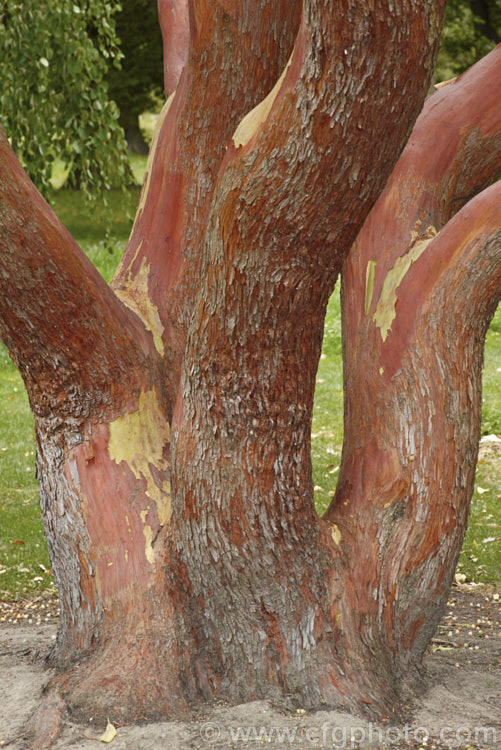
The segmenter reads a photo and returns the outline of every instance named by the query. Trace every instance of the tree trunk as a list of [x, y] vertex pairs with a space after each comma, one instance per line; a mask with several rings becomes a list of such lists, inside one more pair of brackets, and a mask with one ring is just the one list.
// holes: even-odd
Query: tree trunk
[[[378, 717], [398, 714], [403, 672], [418, 663], [445, 601], [465, 528], [478, 440], [482, 340], [499, 293], [499, 246], [495, 216], [497, 187], [482, 190], [493, 180], [501, 154], [492, 83], [498, 51], [428, 101], [405, 152], [351, 252], [352, 243], [386, 182], [420, 110], [432, 75], [444, 3], [433, 1], [365, 4], [324, 0], [300, 0], [201, 0], [189, 4], [189, 53], [176, 90], [165, 105], [151, 149], [145, 181], [131, 238], [111, 288], [100, 278], [25, 177], [2, 134], [0, 140], [0, 330], [26, 382], [36, 422], [42, 512], [62, 608], [61, 628], [50, 659], [62, 669], [52, 685], [76, 715], [125, 720], [183, 716], [199, 701], [290, 697], [308, 709], [330, 704]], [[313, 397], [326, 305], [343, 262], [346, 432], [339, 489], [324, 519], [314, 510], [310, 450]], [[428, 142], [442, 126], [445, 111], [450, 122], [430, 161]]]

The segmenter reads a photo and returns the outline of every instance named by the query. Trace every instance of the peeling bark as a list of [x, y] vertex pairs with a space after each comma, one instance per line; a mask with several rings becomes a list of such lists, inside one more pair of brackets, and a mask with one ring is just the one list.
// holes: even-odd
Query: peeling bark
[[[131, 659], [136, 645], [137, 659], [146, 640], [169, 640], [165, 596], [153, 594], [156, 571], [151, 563], [151, 547], [168, 518], [170, 466], [161, 361], [151, 335], [135, 314], [125, 307], [103, 281], [22, 172], [2, 132], [0, 143], [0, 202], [2, 217], [0, 240], [1, 333], [25, 381], [35, 417], [37, 445], [37, 464], [42, 514], [61, 605], [61, 625], [51, 661], [62, 667], [98, 650], [86, 666], [95, 680], [99, 670]], [[135, 718], [150, 714], [153, 692], [141, 701], [139, 692]], [[82, 693], [86, 684], [79, 669], [69, 677]], [[127, 431], [127, 448], [122, 450], [116, 433]], [[60, 691], [64, 696], [66, 681], [58, 681]], [[131, 415], [139, 415], [135, 431]], [[72, 707], [79, 706], [76, 695]]]
[[[167, 377], [172, 409], [176, 399], [187, 329], [198, 287], [204, 233], [217, 175], [231, 135], [242, 116], [270, 91], [289, 57], [298, 28], [301, 3], [297, 0], [260, 0], [254, 3], [251, 12], [245, 0], [233, 1], [228, 8], [217, 0], [205, 0], [190, 6], [190, 45], [187, 65], [177, 88], [167, 101], [162, 111], [150, 151], [145, 180], [130, 241], [112, 284], [119, 297], [139, 314], [154, 334], [157, 349], [168, 360]], [[174, 3], [179, 10], [183, 3]]]
[[[25, 380], [36, 421], [42, 513], [62, 605], [61, 629], [51, 659], [61, 668], [51, 687], [77, 715], [133, 720], [184, 715], [199, 701], [288, 698], [310, 708], [333, 705], [379, 717], [399, 714], [403, 674], [418, 663], [446, 598], [465, 527], [478, 442], [482, 341], [500, 289], [498, 187], [489, 187], [499, 167], [500, 137], [492, 78], [499, 63], [498, 50], [429, 100], [379, 200], [425, 98], [433, 71], [444, 1], [378, 2], [203, 0], [189, 2], [158, 1], [167, 51], [166, 88], [174, 90], [161, 113], [131, 239], [111, 287], [105, 284], [28, 181], [0, 133], [0, 330]], [[343, 263], [346, 433], [338, 492], [323, 520], [313, 505], [310, 448], [313, 395], [327, 301]]]
[[[278, 693], [290, 693], [308, 708], [328, 704], [380, 714], [398, 705], [390, 665], [375, 660], [351, 630], [352, 617], [346, 607], [341, 611], [342, 559], [334, 528], [318, 519], [314, 510], [310, 457], [310, 435], [315, 373], [319, 357], [326, 302], [353, 237], [383, 185], [414, 116], [407, 107], [421, 105], [427, 81], [414, 79], [414, 94], [397, 113], [392, 91], [411, 84], [392, 69], [390, 87], [374, 58], [371, 34], [385, 36], [388, 50], [393, 44], [408, 61], [410, 48], [422, 61], [418, 38], [424, 33], [423, 18], [410, 14], [394, 35], [380, 14], [349, 3], [334, 28], [329, 22], [330, 5], [312, 3], [302, 22], [291, 60], [264, 118], [254, 112], [239, 128], [225, 158], [208, 223], [201, 279], [186, 346], [182, 384], [174, 416], [173, 510], [171, 560], [179, 559], [179, 576], [188, 581], [181, 591], [180, 632], [194, 631], [194, 642], [187, 638], [186, 653], [198, 660], [192, 690], [208, 698], [220, 694], [236, 702]], [[375, 137], [382, 146], [378, 153], [365, 150], [364, 139]], [[221, 575], [217, 582], [209, 571], [216, 565]], [[242, 589], [250, 606], [242, 607]], [[395, 141], [382, 136], [390, 130]], [[404, 37], [410, 47], [399, 48]], [[362, 95], [370, 86], [373, 96]]]
[[501, 238], [499, 220], [499, 185], [483, 189], [501, 173], [501, 140], [497, 99], [492, 84], [500, 70], [500, 48], [427, 101], [398, 164], [358, 237], [343, 268], [343, 305], [345, 432], [342, 461], [336, 494], [324, 518], [338, 524], [346, 541], [346, 574], [360, 611], [372, 624], [365, 638], [393, 667], [402, 676], [419, 663], [443, 611], [466, 529], [480, 435], [481, 373], [485, 334], [501, 293]]

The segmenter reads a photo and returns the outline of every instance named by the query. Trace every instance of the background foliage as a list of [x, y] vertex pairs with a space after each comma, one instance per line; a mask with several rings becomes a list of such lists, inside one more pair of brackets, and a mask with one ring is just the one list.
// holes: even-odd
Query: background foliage
[[436, 68], [436, 81], [442, 81], [447, 80], [458, 75], [488, 53], [495, 45], [501, 41], [501, 3], [497, 0], [448, 0], [446, 7], [445, 19], [440, 48]]
[[121, 67], [110, 66], [107, 75], [110, 98], [116, 102], [120, 111], [119, 122], [124, 130], [130, 151], [146, 153], [147, 147], [142, 138], [138, 126], [139, 115], [152, 108], [159, 110], [164, 103], [163, 84], [163, 47], [161, 31], [158, 18], [157, 2], [153, 0], [121, 0], [121, 7], [115, 16], [116, 30], [122, 55]]
[[107, 77], [110, 69], [119, 65], [122, 54], [119, 47], [114, 17], [120, 5], [102, 0], [0, 0], [0, 121], [28, 173], [39, 189], [47, 193], [55, 159], [62, 160], [69, 172], [70, 184], [82, 188], [86, 195], [95, 194], [114, 185], [123, 185], [129, 176], [129, 167], [123, 131], [118, 122], [119, 112], [117, 105], [110, 97]]

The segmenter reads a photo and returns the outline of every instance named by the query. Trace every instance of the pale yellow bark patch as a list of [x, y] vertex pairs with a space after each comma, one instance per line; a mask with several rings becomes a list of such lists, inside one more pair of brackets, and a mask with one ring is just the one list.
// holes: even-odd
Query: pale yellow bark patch
[[259, 127], [267, 118], [275, 101], [292, 60], [292, 54], [282, 74], [272, 90], [256, 107], [246, 114], [239, 124], [232, 138], [236, 148], [247, 144]]
[[330, 521], [328, 521], [329, 525], [331, 529], [331, 535], [334, 542], [339, 546], [342, 538], [342, 535], [340, 530], [338, 526], [334, 523]]
[[155, 553], [152, 545], [153, 537], [153, 531], [150, 525], [146, 523], [146, 516], [150, 510], [148, 509], [141, 511], [140, 515], [143, 522], [143, 532], [145, 539], [145, 554], [146, 558], [151, 565], [153, 565], [155, 561]]
[[385, 278], [374, 316], [374, 320], [381, 333], [382, 340], [385, 341], [396, 315], [397, 290], [411, 266], [422, 254], [437, 234], [435, 227], [429, 225], [424, 234], [417, 231], [419, 223], [418, 221], [415, 231], [411, 232], [411, 239], [408, 252], [397, 259]]
[[[126, 462], [136, 478], [146, 480], [146, 496], [155, 503], [158, 518], [161, 526], [165, 525], [171, 517], [171, 489], [170, 482], [164, 479], [159, 487], [153, 476], [152, 468], [164, 473], [168, 471], [168, 464], [163, 455], [164, 448], [170, 441], [170, 427], [160, 408], [155, 389], [141, 394], [137, 410], [120, 418], [109, 424], [110, 434], [108, 445], [108, 452], [111, 459], [117, 463]], [[145, 547], [146, 557], [152, 563], [155, 555], [152, 546], [153, 531], [145, 519], [149, 509], [141, 512], [146, 543]], [[130, 532], [130, 521], [126, 517], [127, 526]]]
[[366, 284], [365, 307], [365, 315], [368, 315], [372, 301], [374, 284], [376, 261], [374, 260], [369, 260], [366, 271]]
[[[115, 290], [115, 292], [125, 305], [135, 312], [141, 319], [146, 329], [152, 333], [154, 344], [159, 354], [163, 357], [164, 351], [164, 345], [162, 339], [162, 335], [164, 331], [164, 327], [161, 322], [158, 310], [150, 298], [149, 291], [148, 280], [150, 265], [144, 257], [138, 272], [134, 277], [127, 280], [124, 288]], [[136, 254], [138, 252], [141, 245], [139, 245]]]
[[449, 79], [435, 84], [434, 87], [437, 90], [446, 86], [456, 81], [456, 77]]
[[[122, 302], [135, 312], [141, 319], [146, 328], [152, 333], [155, 346], [160, 355], [164, 355], [164, 347], [162, 339], [164, 328], [161, 322], [157, 307], [153, 303], [149, 295], [148, 276], [150, 266], [144, 258], [137, 274], [132, 276], [131, 269], [137, 259], [143, 243], [139, 242], [132, 259], [128, 264], [127, 280], [120, 279], [120, 289], [111, 282], [115, 292]], [[144, 181], [134, 223], [136, 225], [144, 209], [150, 187], [152, 174], [160, 133], [164, 122], [167, 116], [174, 98], [175, 92], [167, 99], [159, 116], [155, 129], [148, 157]]]
[[339, 546], [341, 541], [342, 536], [339, 528], [336, 524], [332, 524], [332, 532], [331, 530], [332, 537], [335, 543]]

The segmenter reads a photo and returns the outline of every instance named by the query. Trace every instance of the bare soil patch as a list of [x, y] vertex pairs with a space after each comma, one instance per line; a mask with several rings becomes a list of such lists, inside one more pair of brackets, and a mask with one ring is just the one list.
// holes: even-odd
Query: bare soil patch
[[[216, 705], [189, 723], [167, 722], [136, 726], [117, 726], [117, 735], [109, 745], [114, 750], [245, 750], [258, 747], [280, 750], [287, 748], [310, 750], [329, 748], [416, 749], [460, 748], [464, 750], [501, 749], [501, 631], [500, 594], [488, 586], [461, 585], [453, 587], [446, 612], [424, 662], [428, 675], [428, 690], [415, 702], [406, 725], [373, 724], [354, 716], [334, 711], [308, 712], [286, 712], [266, 701], [259, 701], [239, 706]], [[0, 603], [0, 746], [15, 750], [25, 750], [32, 745], [24, 734], [25, 723], [36, 707], [52, 673], [44, 668], [44, 657], [55, 635], [57, 624], [57, 600], [40, 598], [31, 602]], [[65, 716], [61, 733], [54, 746], [55, 750], [90, 750], [104, 746], [99, 740], [105, 726], [78, 725]]]

